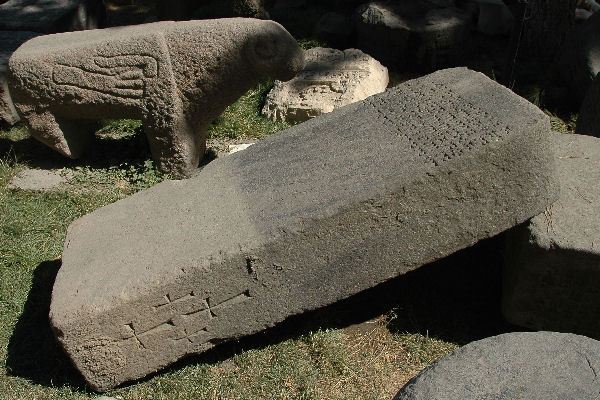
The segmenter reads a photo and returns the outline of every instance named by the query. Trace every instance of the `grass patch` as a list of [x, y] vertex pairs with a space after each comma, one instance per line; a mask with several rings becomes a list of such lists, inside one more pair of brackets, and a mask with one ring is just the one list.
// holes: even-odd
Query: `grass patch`
[[258, 139], [289, 127], [288, 124], [280, 122], [273, 122], [260, 115], [260, 111], [264, 104], [265, 98], [269, 91], [272, 87], [272, 83], [263, 83], [250, 90], [237, 101], [228, 107], [224, 112], [209, 128], [209, 139], [216, 139], [226, 140], [239, 139]]

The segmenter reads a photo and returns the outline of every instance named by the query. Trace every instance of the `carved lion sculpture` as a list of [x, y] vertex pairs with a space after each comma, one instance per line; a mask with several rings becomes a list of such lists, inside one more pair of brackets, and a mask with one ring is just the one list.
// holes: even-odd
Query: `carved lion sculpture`
[[161, 22], [136, 26], [49, 35], [32, 39], [19, 48], [9, 60], [9, 87], [14, 104], [35, 138], [68, 157], [77, 158], [89, 147], [93, 133], [87, 126], [89, 121], [110, 118], [141, 119], [153, 157], [159, 168], [177, 178], [188, 177], [194, 172], [205, 150], [208, 126], [225, 108], [258, 82], [267, 79], [289, 80], [302, 69], [304, 62], [303, 52], [290, 34], [276, 22], [251, 19], [234, 18], [185, 22]]

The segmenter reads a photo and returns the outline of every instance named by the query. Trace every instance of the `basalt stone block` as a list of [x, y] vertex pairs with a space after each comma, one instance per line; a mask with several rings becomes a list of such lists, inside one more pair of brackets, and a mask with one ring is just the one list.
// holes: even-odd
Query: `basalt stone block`
[[566, 39], [558, 61], [558, 69], [564, 81], [569, 87], [574, 103], [578, 104], [582, 102], [592, 82], [600, 71], [600, 13], [596, 13], [574, 28], [569, 34]]
[[286, 82], [276, 81], [274, 86], [267, 96], [262, 112], [267, 117], [275, 121], [286, 121], [292, 123], [298, 123], [347, 105], [364, 99], [372, 95], [383, 92], [387, 88], [389, 81], [388, 70], [372, 57], [356, 49], [339, 50], [318, 47], [305, 51], [306, 66], [296, 77]]
[[578, 134], [600, 137], [600, 72], [591, 84], [587, 91], [580, 109], [575, 132]]
[[230, 19], [182, 22], [163, 22], [127, 27], [48, 35], [31, 40], [17, 50], [9, 60], [9, 82], [12, 99], [33, 137], [68, 157], [78, 158], [88, 149], [93, 131], [84, 129], [90, 121], [109, 118], [141, 119], [155, 161], [161, 170], [179, 178], [192, 176], [205, 150], [208, 126], [226, 107], [259, 82], [270, 78], [284, 80], [291, 79], [303, 66], [303, 53], [293, 37], [280, 25], [271, 21], [235, 18]]
[[393, 400], [474, 400], [501, 399], [564, 400], [595, 399], [600, 391], [600, 381], [597, 376], [600, 366], [600, 342], [583, 336], [550, 332], [516, 332], [497, 336], [470, 343], [424, 370], [398, 393]]
[[60, 268], [53, 290], [50, 318], [56, 337], [91, 387], [102, 391], [153, 372], [189, 354], [204, 352], [223, 342], [266, 329], [294, 315], [323, 307], [504, 231], [543, 211], [556, 197], [552, 154], [548, 148], [549, 120], [538, 108], [483, 75], [466, 69], [450, 69], [399, 85], [394, 89], [305, 122], [262, 141], [241, 152], [211, 162], [194, 178], [184, 181], [167, 181], [80, 218], [69, 227]]
[[105, 15], [105, 8], [102, 0], [10, 0], [0, 4], [0, 30], [32, 31], [43, 33], [53, 33], [91, 29], [95, 29], [102, 25]]
[[19, 121], [20, 118], [14, 106], [10, 96], [7, 79], [8, 61], [13, 52], [21, 45], [28, 40], [38, 35], [32, 32], [18, 32], [6, 31], [0, 33], [0, 123], [11, 125]]
[[600, 207], [600, 139], [579, 135], [553, 134], [553, 140], [557, 161], [560, 186], [560, 198], [544, 212], [511, 233], [508, 238], [507, 256], [504, 273], [503, 298], [503, 313], [508, 321], [527, 328], [577, 333], [600, 338], [600, 322], [597, 317], [600, 312], [600, 227], [599, 219]]
[[410, 0], [401, 2], [389, 1], [379, 1], [366, 4], [357, 10], [356, 25], [359, 48], [391, 68], [398, 69], [435, 69], [446, 66], [456, 65], [460, 61], [467, 41], [471, 24], [471, 14], [455, 6], [453, 1]]

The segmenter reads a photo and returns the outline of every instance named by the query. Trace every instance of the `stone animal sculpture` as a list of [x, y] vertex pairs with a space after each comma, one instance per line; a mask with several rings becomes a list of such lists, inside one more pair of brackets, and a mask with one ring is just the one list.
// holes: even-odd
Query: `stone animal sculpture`
[[188, 177], [192, 175], [205, 151], [208, 126], [224, 109], [261, 80], [270, 79], [289, 80], [304, 67], [303, 52], [290, 34], [276, 22], [251, 19], [227, 19], [184, 22], [161, 22], [130, 27], [67, 33], [44, 36], [28, 41], [15, 52], [9, 61], [9, 87], [14, 104], [34, 137], [67, 157], [78, 158], [90, 147], [92, 131], [86, 127], [90, 120], [110, 118], [141, 119], [154, 159], [160, 170], [176, 178]]

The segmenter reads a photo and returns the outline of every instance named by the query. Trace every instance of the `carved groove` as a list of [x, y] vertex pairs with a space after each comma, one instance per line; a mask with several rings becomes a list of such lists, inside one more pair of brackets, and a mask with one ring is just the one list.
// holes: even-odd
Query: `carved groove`
[[158, 74], [158, 60], [152, 56], [132, 54], [108, 57], [102, 56], [95, 57], [92, 66], [77, 66], [62, 64], [55, 65], [52, 71], [52, 78], [55, 84], [96, 92], [118, 98], [141, 99], [146, 95], [146, 79], [156, 78]]
[[199, 344], [216, 340], [211, 336], [208, 328], [212, 320], [223, 314], [228, 309], [252, 298], [248, 289], [237, 295], [231, 297], [223, 301], [216, 303], [209, 297], [205, 298], [199, 308], [183, 313], [178, 313], [173, 309], [173, 305], [182, 304], [195, 301], [197, 297], [193, 291], [181, 297], [174, 299], [168, 294], [164, 296], [166, 302], [152, 307], [154, 311], [161, 310], [167, 308], [172, 311], [165, 321], [151, 328], [140, 332], [135, 326], [133, 322], [125, 325], [131, 334], [125, 340], [133, 338], [142, 348], [147, 349], [149, 344], [144, 339], [159, 334], [177, 341], [185, 340], [191, 344]]
[[[366, 100], [367, 104], [374, 108], [388, 125], [408, 142], [409, 146], [422, 161], [437, 166], [444, 162], [460, 156], [465, 152], [498, 140], [509, 132], [509, 127], [500, 125], [488, 112], [458, 95], [449, 87], [443, 84], [435, 84], [421, 81], [417, 83], [408, 82], [401, 87], [399, 96], [402, 100], [402, 104], [388, 100]], [[386, 113], [386, 108], [400, 108], [399, 112], [393, 113]]]

